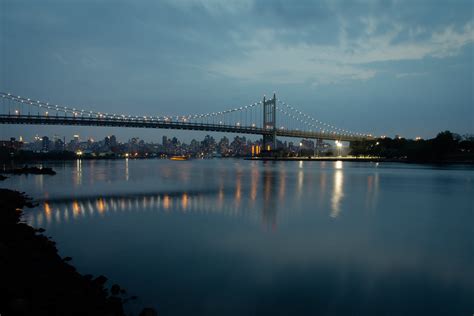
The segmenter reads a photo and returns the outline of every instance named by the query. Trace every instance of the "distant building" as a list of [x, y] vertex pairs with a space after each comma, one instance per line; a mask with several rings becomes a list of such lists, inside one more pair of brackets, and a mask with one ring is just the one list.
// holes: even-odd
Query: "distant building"
[[10, 150], [11, 152], [16, 151], [22, 148], [23, 144], [23, 142], [22, 141], [18, 141], [13, 137], [9, 139], [11, 140], [4, 140], [0, 141], [0, 148]]
[[315, 148], [315, 144], [314, 141], [306, 139], [302, 139], [301, 141], [301, 145], [302, 149], [308, 149], [313, 150]]
[[49, 152], [51, 144], [51, 142], [49, 138], [50, 137], [44, 136], [42, 138], [42, 146], [41, 151], [45, 152]]
[[54, 142], [54, 150], [57, 151], [64, 151], [65, 149], [65, 145], [63, 141], [59, 138], [57, 138]]
[[115, 135], [111, 135], [110, 138], [110, 146], [113, 147], [117, 146], [117, 140]]

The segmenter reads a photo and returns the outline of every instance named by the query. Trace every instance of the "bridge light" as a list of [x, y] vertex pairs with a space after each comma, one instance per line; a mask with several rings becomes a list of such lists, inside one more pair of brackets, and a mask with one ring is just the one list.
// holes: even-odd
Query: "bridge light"
[[48, 116], [48, 112], [46, 110], [45, 115]]
[[18, 116], [19, 112], [18, 110], [17, 110], [15, 110], [15, 114], [17, 114]]

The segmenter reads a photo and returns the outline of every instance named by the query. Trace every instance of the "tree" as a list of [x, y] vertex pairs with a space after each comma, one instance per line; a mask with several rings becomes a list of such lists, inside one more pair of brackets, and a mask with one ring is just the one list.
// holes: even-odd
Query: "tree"
[[456, 149], [457, 149], [459, 140], [455, 139], [454, 134], [449, 131], [445, 131], [438, 134], [434, 140], [433, 138], [432, 144], [432, 148], [435, 159], [445, 159], [447, 155], [455, 153]]

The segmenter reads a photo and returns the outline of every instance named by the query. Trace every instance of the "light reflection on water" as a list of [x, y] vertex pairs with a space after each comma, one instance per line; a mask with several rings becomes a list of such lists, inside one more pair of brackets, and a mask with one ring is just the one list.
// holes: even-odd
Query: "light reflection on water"
[[[183, 192], [170, 195], [166, 193], [157, 194], [112, 196], [102, 195], [81, 197], [77, 199], [45, 199], [39, 206], [38, 212], [31, 212], [25, 215], [25, 221], [34, 226], [44, 225], [48, 227], [54, 222], [59, 225], [63, 221], [75, 220], [80, 217], [103, 216], [108, 212], [149, 211], [206, 212], [229, 214], [257, 218], [259, 212], [255, 208], [255, 203], [261, 193], [262, 206], [261, 211], [261, 217], [264, 227], [275, 229], [277, 225], [277, 212], [288, 212], [288, 208], [277, 207], [286, 200], [289, 194], [293, 195], [296, 201], [303, 198], [309, 187], [311, 178], [305, 182], [305, 170], [302, 160], [298, 165], [297, 177], [292, 179], [297, 183], [289, 186], [295, 188], [294, 193], [286, 192], [288, 177], [284, 164], [277, 172], [271, 168], [264, 168], [263, 173], [254, 164], [250, 170], [250, 192], [243, 192], [243, 169], [238, 169], [234, 177], [233, 190], [224, 193], [224, 184], [228, 182], [223, 178], [219, 178], [219, 187], [216, 200], [214, 192], [192, 193]], [[341, 203], [344, 197], [344, 188], [343, 161], [336, 161], [334, 165], [330, 207], [328, 215], [333, 218], [337, 218], [341, 210]], [[378, 174], [367, 176], [367, 203], [373, 206], [378, 188]], [[81, 187], [83, 177], [82, 160], [77, 160], [72, 175], [74, 187]], [[327, 174], [323, 173], [319, 175], [319, 199], [320, 205], [324, 200], [327, 183]], [[129, 182], [129, 159], [125, 159], [124, 179]], [[174, 175], [172, 169], [163, 169], [164, 178], [172, 178]], [[39, 176], [36, 184], [38, 189], [43, 190], [43, 176]], [[179, 178], [183, 181], [189, 181], [189, 175], [179, 172]], [[372, 184], [375, 176], [377, 180], [377, 185]], [[95, 163], [91, 163], [91, 170], [95, 169]], [[103, 178], [102, 172], [98, 178]], [[260, 181], [260, 194], [258, 193]]]
[[[204, 194], [182, 193], [149, 195], [144, 196], [104, 197], [98, 197], [82, 198], [81, 200], [63, 201], [47, 201], [43, 202], [38, 206], [38, 210], [34, 212], [27, 212], [24, 217], [25, 222], [35, 227], [43, 227], [47, 228], [52, 225], [61, 224], [62, 221], [66, 222], [88, 217], [106, 216], [108, 213], [123, 212], [161, 212], [168, 211], [186, 213], [217, 213], [230, 216], [243, 216], [253, 221], [257, 220], [256, 213], [248, 211], [241, 212], [240, 207], [240, 188], [235, 193], [235, 199], [234, 203], [221, 204], [216, 204], [215, 201]], [[223, 200], [226, 198], [222, 190], [219, 199]]]
[[471, 313], [474, 291], [474, 237], [472, 202], [474, 191], [474, 170], [470, 169], [442, 169], [392, 164], [361, 164], [341, 162], [288, 162], [266, 163], [236, 160], [187, 161], [127, 160], [116, 161], [82, 161], [54, 165], [57, 175], [11, 177], [4, 182], [5, 186], [27, 192], [39, 202], [38, 208], [25, 212], [24, 220], [36, 227], [43, 227], [57, 241], [62, 254], [72, 256], [79, 272], [105, 275], [141, 297], [140, 305], [155, 305], [162, 315], [381, 315], [385, 314], [404, 315], [457, 315]]

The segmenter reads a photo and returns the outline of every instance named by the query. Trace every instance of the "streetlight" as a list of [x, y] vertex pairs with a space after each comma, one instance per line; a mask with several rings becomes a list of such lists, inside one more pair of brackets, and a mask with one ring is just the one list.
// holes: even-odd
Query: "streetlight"
[[338, 150], [338, 155], [340, 158], [341, 154], [341, 149], [343, 145], [342, 144], [340, 141], [336, 140], [336, 146]]

